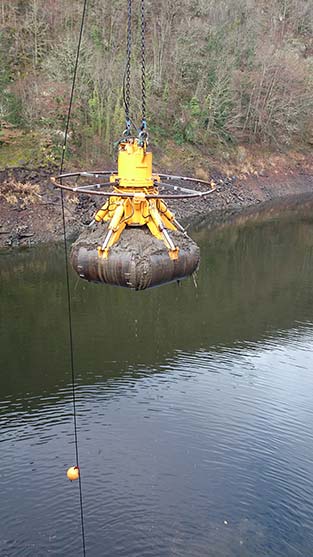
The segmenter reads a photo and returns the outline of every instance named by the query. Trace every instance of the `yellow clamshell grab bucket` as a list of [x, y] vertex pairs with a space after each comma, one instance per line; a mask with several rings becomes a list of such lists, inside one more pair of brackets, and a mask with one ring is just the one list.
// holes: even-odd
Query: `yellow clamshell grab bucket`
[[[152, 153], [148, 152], [138, 145], [137, 138], [120, 144], [118, 159], [118, 170], [116, 174], [84, 172], [59, 176], [56, 182], [63, 189], [89, 195], [106, 196], [106, 201], [97, 212], [92, 223], [79, 237], [73, 245], [71, 251], [71, 264], [80, 277], [89, 281], [103, 283], [140, 290], [185, 278], [197, 270], [200, 258], [200, 251], [196, 243], [192, 240], [167, 207], [165, 200], [169, 199], [202, 197], [214, 191], [212, 184], [204, 181], [185, 177], [152, 174]], [[77, 182], [80, 178], [85, 178], [90, 175], [98, 178], [103, 177], [108, 181], [85, 186], [71, 186], [64, 183], [73, 179]], [[211, 189], [199, 192], [169, 183], [172, 179], [178, 182], [183, 180], [207, 186]], [[173, 193], [160, 195], [159, 186], [174, 189]], [[111, 192], [104, 191], [109, 187]]]
[[[79, 237], [73, 245], [71, 251], [71, 264], [80, 277], [89, 281], [126, 287], [140, 290], [185, 278], [197, 270], [200, 258], [199, 248], [177, 221], [174, 215], [167, 207], [167, 199], [199, 198], [213, 192], [215, 188], [213, 183], [186, 177], [152, 173], [152, 154], [148, 149], [148, 137], [145, 113], [145, 45], [144, 41], [145, 21], [144, 10], [142, 10], [141, 34], [142, 92], [142, 119], [140, 129], [136, 128], [129, 116], [130, 98], [131, 22], [131, 10], [129, 8], [127, 34], [127, 60], [123, 86], [126, 123], [126, 129], [118, 143], [118, 166], [117, 171], [62, 173], [53, 181], [60, 188], [82, 194], [99, 196], [103, 201], [91, 224]], [[182, 181], [203, 186], [205, 191], [197, 191], [180, 186]], [[98, 183], [80, 183], [88, 178], [97, 179]], [[132, 127], [137, 131], [132, 134]]]

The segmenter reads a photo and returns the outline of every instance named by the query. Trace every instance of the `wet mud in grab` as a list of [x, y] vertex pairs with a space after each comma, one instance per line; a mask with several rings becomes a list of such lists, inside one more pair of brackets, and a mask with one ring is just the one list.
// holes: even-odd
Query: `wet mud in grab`
[[190, 237], [179, 231], [172, 231], [171, 236], [178, 249], [178, 259], [171, 259], [163, 242], [152, 235], [146, 226], [138, 228], [132, 227], [126, 228], [118, 241], [111, 250], [107, 258], [98, 256], [98, 247], [107, 230], [107, 225], [99, 226], [94, 225], [92, 230], [88, 229], [83, 232], [72, 246], [71, 255], [71, 264], [80, 277], [92, 282], [105, 283], [140, 290], [183, 279], [196, 271], [199, 265], [200, 257], [200, 251], [197, 245]]

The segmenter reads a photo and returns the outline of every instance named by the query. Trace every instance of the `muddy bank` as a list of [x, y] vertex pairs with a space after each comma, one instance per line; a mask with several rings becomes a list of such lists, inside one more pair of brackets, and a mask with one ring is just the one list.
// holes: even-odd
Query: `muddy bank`
[[242, 216], [247, 216], [274, 208], [277, 210], [306, 201], [311, 198], [313, 201], [313, 173], [305, 172], [297, 174], [256, 176], [246, 176], [245, 179], [240, 179], [235, 176], [230, 179], [215, 177], [217, 191], [207, 198], [200, 199], [190, 207], [184, 200], [176, 205], [176, 216], [185, 224], [191, 221], [194, 224], [206, 223], [210, 227], [236, 220]]
[[[214, 180], [217, 186], [216, 192], [207, 197], [194, 200], [180, 200], [169, 203], [170, 208], [183, 225], [204, 223], [213, 226], [239, 218], [243, 215], [258, 212], [264, 208], [284, 206], [288, 204], [305, 202], [313, 196], [313, 173], [309, 167], [296, 171], [277, 174], [264, 173], [258, 176], [224, 176], [214, 171], [209, 177]], [[57, 173], [57, 168], [50, 167], [36, 169], [20, 168], [0, 171], [0, 248], [32, 245], [62, 240], [63, 234], [60, 195], [60, 191], [53, 186], [49, 177]], [[101, 199], [73, 194], [65, 194], [65, 212], [68, 238], [74, 239], [92, 219], [95, 212], [101, 205]]]

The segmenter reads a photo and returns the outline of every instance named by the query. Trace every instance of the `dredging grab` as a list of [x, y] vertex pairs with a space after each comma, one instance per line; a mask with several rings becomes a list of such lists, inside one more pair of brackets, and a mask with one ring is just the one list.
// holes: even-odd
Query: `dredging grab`
[[[185, 199], [206, 196], [216, 189], [211, 183], [193, 178], [165, 175], [156, 175], [152, 173], [152, 153], [148, 152], [145, 140], [140, 137], [125, 137], [119, 144], [117, 172], [83, 172], [59, 175], [53, 182], [62, 189], [82, 194], [98, 196], [104, 198], [105, 202], [96, 213], [90, 226], [83, 232], [72, 246], [71, 255], [71, 262], [74, 269], [81, 278], [89, 281], [126, 287], [140, 290], [185, 278], [197, 270], [200, 259], [200, 250], [165, 204], [168, 199]], [[209, 188], [204, 191], [195, 191], [176, 184], [182, 181], [194, 182]], [[99, 180], [97, 183], [78, 185], [90, 177]], [[160, 194], [160, 187], [166, 192]], [[177, 182], [172, 185], [171, 180]]]
[[[132, 24], [132, 0], [128, 0], [126, 65], [123, 82], [123, 97], [125, 112], [126, 128], [117, 144], [117, 171], [63, 173], [63, 166], [75, 79], [74, 78], [65, 136], [60, 175], [54, 179], [54, 183], [64, 190], [100, 197], [102, 205], [96, 213], [90, 227], [82, 233], [72, 247], [71, 254], [71, 264], [81, 278], [89, 281], [127, 287], [139, 290], [181, 279], [193, 274], [198, 268], [200, 258], [199, 249], [166, 205], [168, 200], [199, 198], [212, 193], [215, 189], [214, 183], [192, 178], [162, 174], [152, 174], [152, 152], [148, 150], [148, 136], [146, 116], [145, 47], [145, 2], [141, 0], [141, 100], [142, 104], [141, 125], [137, 127], [130, 115]], [[181, 186], [185, 183], [202, 187], [203, 192]], [[78, 49], [76, 68], [78, 61], [79, 51]]]

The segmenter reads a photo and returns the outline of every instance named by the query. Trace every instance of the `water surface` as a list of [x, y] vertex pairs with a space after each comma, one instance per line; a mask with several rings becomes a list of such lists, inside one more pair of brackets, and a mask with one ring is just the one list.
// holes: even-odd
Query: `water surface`
[[[202, 261], [196, 290], [191, 280], [140, 293], [98, 285], [89, 285], [71, 275], [80, 459], [84, 502], [87, 550], [89, 557], [252, 557], [308, 557], [313, 554], [313, 376], [312, 367], [313, 345], [313, 221], [308, 210], [279, 219], [235, 225], [213, 232], [203, 228], [192, 234], [201, 246]], [[0, 557], [63, 555], [75, 557], [81, 554], [78, 485], [65, 479], [66, 468], [75, 463], [64, 264], [62, 247], [48, 247], [0, 254], [1, 311], [0, 440], [1, 468]]]

